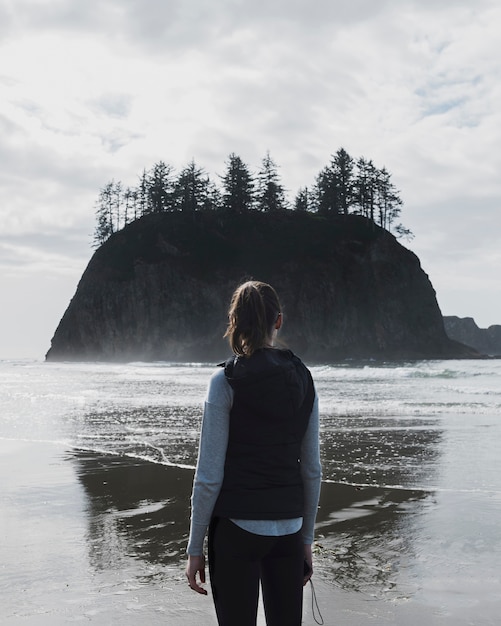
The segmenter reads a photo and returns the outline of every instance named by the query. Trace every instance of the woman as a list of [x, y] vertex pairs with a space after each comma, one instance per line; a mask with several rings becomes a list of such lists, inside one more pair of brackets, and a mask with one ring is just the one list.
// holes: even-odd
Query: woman
[[234, 354], [211, 378], [205, 403], [199, 453], [193, 488], [191, 522], [186, 573], [190, 588], [201, 594], [208, 593], [197, 581], [197, 572], [201, 583], [205, 582], [204, 538], [208, 528], [208, 555], [211, 587], [219, 626], [255, 626], [261, 582], [267, 626], [300, 626], [302, 617], [302, 588], [312, 575], [312, 543], [321, 482], [318, 427], [318, 404], [310, 372], [291, 351], [274, 348], [276, 335], [282, 324], [281, 307], [275, 290], [265, 282], [249, 281], [238, 287], [232, 297], [226, 334]]

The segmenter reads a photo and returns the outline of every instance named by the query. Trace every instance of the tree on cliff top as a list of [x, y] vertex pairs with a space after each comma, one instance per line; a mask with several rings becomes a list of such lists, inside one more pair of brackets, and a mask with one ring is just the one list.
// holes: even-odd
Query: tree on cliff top
[[96, 228], [94, 233], [93, 246], [97, 247], [107, 240], [112, 233], [118, 230], [123, 226], [120, 223], [120, 213], [122, 186], [120, 182], [117, 183], [113, 180], [103, 187], [100, 191], [98, 199], [96, 203], [96, 217], [97, 221]]
[[262, 211], [273, 211], [285, 209], [287, 205], [284, 188], [281, 184], [277, 166], [270, 156], [268, 151], [262, 162], [262, 166], [257, 175], [257, 194], [256, 204], [258, 209]]
[[173, 182], [171, 177], [173, 170], [172, 166], [168, 165], [164, 161], [159, 161], [153, 168], [148, 180], [148, 206], [149, 212], [157, 213], [167, 211], [172, 207], [173, 191]]
[[231, 212], [241, 213], [252, 208], [254, 204], [254, 179], [247, 165], [243, 162], [241, 158], [232, 152], [228, 157], [226, 174], [222, 177], [223, 191], [223, 207]]
[[340, 148], [333, 157], [331, 166], [333, 170], [337, 187], [337, 191], [338, 211], [347, 216], [353, 203], [353, 175], [354, 161], [344, 148]]
[[331, 163], [327, 166], [323, 168], [317, 176], [314, 192], [317, 211], [322, 214], [330, 213], [347, 215], [354, 202], [354, 189], [353, 173], [354, 163], [352, 157], [348, 154], [344, 148], [340, 148], [332, 158]]
[[193, 159], [180, 173], [174, 184], [173, 199], [173, 205], [176, 210], [187, 211], [195, 211], [205, 209], [213, 208], [213, 199], [211, 193], [210, 179], [204, 170], [196, 165]]
[[299, 211], [303, 212], [308, 211], [312, 211], [312, 195], [310, 191], [307, 186], [306, 186], [299, 189], [295, 198], [293, 208], [295, 211]]

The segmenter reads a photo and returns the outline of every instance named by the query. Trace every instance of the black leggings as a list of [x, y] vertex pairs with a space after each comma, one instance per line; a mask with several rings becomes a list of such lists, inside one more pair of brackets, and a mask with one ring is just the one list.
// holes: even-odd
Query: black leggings
[[256, 626], [259, 591], [259, 582], [261, 582], [267, 626], [300, 626], [302, 618], [304, 552], [301, 532], [278, 537], [257, 535], [243, 530], [227, 518], [216, 518], [210, 523], [208, 552], [210, 581], [219, 626]]

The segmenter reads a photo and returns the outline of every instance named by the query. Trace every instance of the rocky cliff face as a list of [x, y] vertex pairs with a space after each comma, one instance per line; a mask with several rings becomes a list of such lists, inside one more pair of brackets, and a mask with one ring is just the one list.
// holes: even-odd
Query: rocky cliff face
[[473, 318], [468, 317], [464, 318], [460, 318], [456, 316], [444, 316], [444, 325], [447, 333], [450, 338], [472, 347], [483, 354], [494, 356], [495, 355], [501, 355], [501, 325], [492, 325], [486, 329], [482, 329], [478, 327]]
[[116, 233], [94, 254], [56, 331], [46, 358], [52, 360], [141, 360], [206, 361], [223, 360], [229, 351], [223, 338], [227, 308], [232, 291], [243, 280], [252, 278], [269, 282], [277, 289], [283, 304], [284, 322], [282, 340], [308, 362], [330, 362], [348, 358], [359, 359], [449, 358], [475, 356], [474, 351], [447, 338], [433, 287], [415, 255], [400, 245], [393, 236], [360, 217], [327, 218], [307, 213], [290, 212], [231, 215], [212, 212], [166, 213], [146, 216]]

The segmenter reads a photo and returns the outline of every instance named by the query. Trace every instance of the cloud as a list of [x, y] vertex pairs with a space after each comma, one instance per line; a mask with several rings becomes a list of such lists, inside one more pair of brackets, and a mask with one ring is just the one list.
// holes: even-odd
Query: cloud
[[[8, 241], [0, 241], [0, 267], [5, 275], [15, 275], [32, 273], [41, 274], [48, 272], [52, 274], [72, 274], [76, 268], [81, 269], [83, 259], [87, 257], [83, 245], [78, 246], [81, 238], [79, 234], [73, 237], [68, 236], [62, 243], [60, 233], [51, 235], [47, 234], [32, 233], [21, 238], [10, 237]], [[77, 256], [79, 246], [81, 257]]]
[[236, 152], [255, 170], [268, 149], [280, 168], [284, 184], [292, 197], [300, 186], [311, 186], [318, 172], [341, 145], [354, 157], [363, 155], [388, 168], [405, 202], [401, 220], [417, 235], [411, 246], [418, 253], [434, 284], [440, 285], [440, 301], [458, 304], [460, 296], [450, 276], [458, 266], [470, 292], [480, 284], [487, 295], [462, 301], [460, 315], [470, 307], [487, 315], [500, 288], [492, 264], [498, 264], [500, 243], [496, 223], [501, 195], [501, 110], [501, 68], [498, 51], [501, 9], [495, 0], [345, 0], [334, 2], [330, 0], [214, 0], [141, 0], [17, 0], [9, 3], [0, 0], [0, 207], [3, 268], [41, 277], [36, 267], [73, 268], [76, 285], [94, 226], [94, 204], [100, 188], [112, 179], [134, 186], [142, 169], [161, 159], [179, 169], [193, 158], [215, 178], [224, 171], [227, 154]]
[[[498, 70], [491, 47], [496, 40], [493, 24], [499, 16], [493, 3], [478, 1], [473, 12], [469, 2], [328, 2], [280, 1], [247, 3], [227, 0], [213, 3], [189, 2], [30, 2], [19, 0], [15, 11], [18, 37], [12, 37], [5, 53], [15, 60], [12, 71], [18, 82], [11, 102], [11, 121], [18, 121], [32, 138], [45, 131], [40, 144], [61, 146], [61, 154], [84, 153], [103, 170], [103, 179], [126, 169], [136, 171], [158, 158], [176, 161], [176, 166], [201, 153], [211, 159], [208, 168], [214, 170], [230, 150], [246, 149], [244, 157], [255, 162], [269, 147], [280, 162], [301, 162], [297, 155], [303, 150], [310, 165], [302, 179], [296, 164], [293, 175], [283, 168], [291, 189], [306, 183], [341, 144], [356, 154], [366, 154], [393, 170], [395, 162], [412, 171], [412, 157], [424, 165], [427, 152], [432, 154], [431, 173], [452, 141], [456, 156], [463, 147], [461, 128], [477, 128], [486, 115], [495, 115], [492, 81]], [[438, 151], [425, 144], [431, 136], [443, 144]], [[213, 146], [221, 146], [218, 156]], [[494, 7], [484, 14], [481, 9]]]

